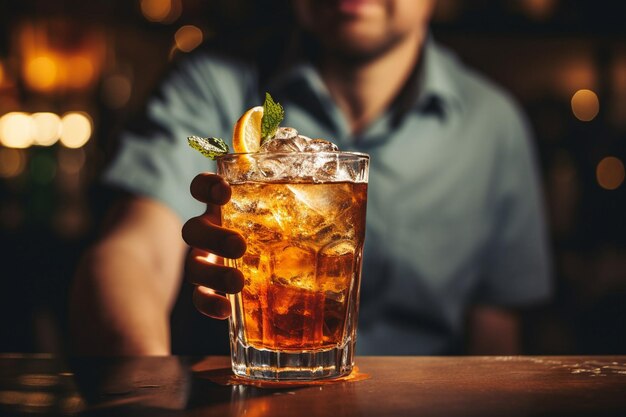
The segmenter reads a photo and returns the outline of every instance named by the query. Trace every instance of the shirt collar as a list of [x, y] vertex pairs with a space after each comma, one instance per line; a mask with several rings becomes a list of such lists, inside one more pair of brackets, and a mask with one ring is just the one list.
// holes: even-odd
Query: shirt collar
[[[446, 49], [438, 45], [429, 33], [423, 47], [422, 56], [415, 70], [414, 80], [407, 85], [410, 90], [405, 92], [405, 98], [400, 105], [399, 113], [403, 114], [407, 111], [415, 110], [424, 112], [435, 107], [442, 110], [445, 114], [449, 111], [459, 110], [463, 108], [462, 95], [453, 72], [457, 59]], [[280, 92], [298, 85], [308, 87], [318, 99], [322, 105], [327, 104], [331, 99], [323, 80], [314, 65], [302, 54], [298, 52], [301, 48], [290, 48], [283, 61], [287, 65], [280, 65], [278, 70], [267, 80], [267, 90], [280, 97]]]
[[446, 49], [438, 45], [429, 34], [424, 46], [420, 63], [416, 69], [419, 73], [417, 95], [413, 102], [416, 107], [421, 109], [434, 99], [442, 104], [445, 111], [456, 109], [462, 109], [463, 105], [463, 99], [462, 94], [453, 71], [456, 66], [456, 58]]

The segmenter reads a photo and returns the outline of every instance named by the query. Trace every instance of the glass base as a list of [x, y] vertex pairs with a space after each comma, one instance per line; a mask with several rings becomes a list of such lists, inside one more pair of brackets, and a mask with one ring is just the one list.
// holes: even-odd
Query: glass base
[[341, 377], [347, 375], [352, 371], [354, 364], [354, 341], [349, 341], [341, 347], [318, 351], [288, 352], [263, 349], [257, 349], [251, 346], [245, 346], [240, 341], [231, 342], [231, 358], [233, 372], [238, 376], [253, 379], [286, 381], [293, 380], [301, 381]]

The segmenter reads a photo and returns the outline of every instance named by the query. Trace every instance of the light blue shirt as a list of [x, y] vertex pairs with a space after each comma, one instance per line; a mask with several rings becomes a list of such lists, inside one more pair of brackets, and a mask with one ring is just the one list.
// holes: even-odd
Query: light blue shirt
[[203, 212], [204, 206], [189, 196], [189, 183], [199, 172], [215, 170], [214, 163], [187, 147], [187, 135], [231, 137], [233, 124], [245, 110], [261, 103], [266, 90], [285, 107], [286, 117], [282, 125], [294, 127], [305, 136], [328, 138], [342, 149], [367, 152], [371, 157], [366, 239], [364, 254], [357, 353], [385, 355], [461, 353], [466, 314], [471, 306], [481, 304], [515, 308], [542, 301], [550, 295], [549, 261], [542, 200], [532, 139], [527, 123], [514, 101], [503, 91], [462, 65], [452, 54], [429, 39], [424, 48], [420, 67], [416, 69], [416, 94], [408, 94], [410, 101], [393, 106], [358, 136], [351, 135], [347, 121], [331, 97], [315, 68], [306, 63], [295, 65], [262, 82], [255, 65], [203, 51], [194, 54], [175, 68], [146, 106], [145, 118], [122, 134], [120, 151], [103, 176], [105, 183], [161, 201], [177, 212], [182, 222]]

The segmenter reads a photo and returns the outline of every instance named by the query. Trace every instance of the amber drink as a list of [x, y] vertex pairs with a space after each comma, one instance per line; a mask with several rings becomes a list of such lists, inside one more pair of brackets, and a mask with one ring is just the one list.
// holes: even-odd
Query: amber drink
[[364, 239], [369, 156], [363, 154], [344, 152], [261, 152], [252, 154], [229, 154], [218, 159], [218, 173], [225, 177], [232, 187], [232, 200], [222, 208], [222, 226], [240, 231], [247, 241], [247, 250], [243, 258], [226, 261], [241, 270], [246, 280], [243, 291], [231, 297], [230, 339], [233, 369], [237, 375], [258, 379], [299, 380], [337, 377], [349, 373], [353, 368], [356, 336], [362, 251]]

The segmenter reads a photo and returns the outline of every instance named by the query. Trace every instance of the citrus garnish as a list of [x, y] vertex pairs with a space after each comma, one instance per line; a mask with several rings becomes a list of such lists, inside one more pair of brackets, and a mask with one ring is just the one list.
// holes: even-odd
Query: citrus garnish
[[[256, 106], [246, 111], [235, 124], [233, 134], [232, 141], [233, 151], [236, 153], [249, 153], [258, 152], [260, 147], [263, 142], [274, 137], [284, 116], [284, 111], [281, 105], [273, 100], [270, 94], [267, 92], [263, 106]], [[211, 137], [206, 138], [195, 136], [189, 136], [188, 141], [190, 146], [209, 158], [214, 159], [229, 152], [228, 146], [222, 139]]]
[[235, 124], [232, 139], [233, 151], [236, 153], [246, 153], [257, 152], [261, 144], [262, 134], [261, 123], [264, 111], [263, 106], [256, 106], [246, 111]]

